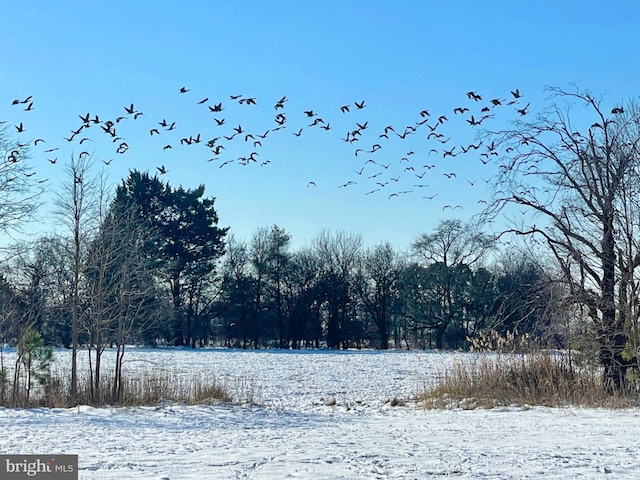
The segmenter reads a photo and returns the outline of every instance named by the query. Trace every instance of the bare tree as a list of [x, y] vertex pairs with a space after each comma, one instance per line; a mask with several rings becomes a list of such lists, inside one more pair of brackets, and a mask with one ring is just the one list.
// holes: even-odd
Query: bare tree
[[253, 283], [250, 274], [250, 258], [249, 249], [246, 243], [237, 239], [232, 233], [227, 239], [227, 246], [222, 268], [223, 284], [223, 298], [221, 302], [220, 315], [224, 322], [222, 329], [229, 346], [236, 345], [242, 339], [242, 346], [246, 347], [249, 343], [250, 329], [250, 322], [253, 316], [251, 306], [253, 295]]
[[34, 215], [40, 205], [39, 198], [44, 189], [34, 176], [33, 169], [28, 163], [29, 155], [28, 146], [19, 143], [10, 139], [6, 126], [0, 126], [0, 231], [7, 233], [18, 230], [23, 223]]
[[72, 350], [71, 365], [71, 377], [70, 394], [72, 398], [77, 398], [77, 354], [79, 339], [80, 317], [80, 288], [85, 249], [89, 238], [96, 231], [98, 218], [96, 211], [99, 204], [97, 181], [95, 177], [91, 179], [90, 172], [93, 163], [91, 158], [87, 155], [81, 155], [76, 158], [72, 157], [66, 168], [68, 179], [56, 200], [56, 215], [69, 229], [71, 236], [71, 243], [70, 254], [73, 271], [72, 291], [70, 297], [71, 329], [71, 346]]
[[640, 191], [640, 111], [636, 103], [605, 108], [602, 101], [588, 92], [551, 88], [552, 98], [563, 102], [561, 106], [555, 104], [530, 121], [518, 120], [511, 129], [491, 134], [491, 145], [497, 155], [499, 175], [495, 200], [486, 213], [492, 216], [513, 204], [534, 214], [529, 222], [521, 221], [509, 231], [542, 239], [550, 249], [569, 287], [569, 300], [586, 308], [595, 328], [606, 390], [612, 391], [624, 388], [627, 368], [637, 365], [637, 351], [629, 349], [630, 331], [636, 331], [639, 313], [637, 271], [640, 261], [637, 239], [640, 217], [638, 198]]
[[359, 235], [340, 232], [332, 235], [324, 229], [314, 240], [314, 248], [324, 264], [323, 275], [321, 282], [327, 306], [327, 318], [326, 322], [327, 334], [327, 344], [331, 348], [347, 347], [349, 339], [349, 329], [355, 307], [355, 275], [362, 247], [362, 241]]
[[494, 239], [481, 232], [476, 225], [463, 223], [456, 219], [448, 219], [440, 222], [435, 231], [429, 234], [423, 234], [413, 243], [413, 251], [416, 256], [428, 265], [432, 295], [435, 299], [434, 308], [430, 308], [430, 317], [427, 321], [429, 328], [435, 329], [436, 348], [443, 349], [443, 339], [445, 333], [454, 320], [459, 318], [465, 305], [464, 300], [466, 288], [466, 283], [470, 281], [471, 275], [470, 267], [482, 259], [495, 245]]
[[397, 253], [389, 243], [383, 243], [367, 250], [363, 253], [360, 274], [361, 280], [356, 285], [365, 308], [377, 328], [379, 336], [379, 348], [385, 350], [389, 348], [389, 339], [392, 329], [392, 307], [398, 281], [401, 271], [404, 266], [401, 256]]

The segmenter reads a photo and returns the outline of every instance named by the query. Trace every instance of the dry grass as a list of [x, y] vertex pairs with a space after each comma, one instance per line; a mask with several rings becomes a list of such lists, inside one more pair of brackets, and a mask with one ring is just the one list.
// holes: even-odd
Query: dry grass
[[161, 374], [147, 373], [138, 378], [128, 379], [123, 382], [123, 392], [119, 405], [129, 406], [152, 405], [167, 401], [194, 405], [227, 403], [231, 401], [231, 397], [225, 387], [214, 378], [192, 378], [188, 379], [170, 374]]
[[110, 379], [104, 379], [98, 392], [92, 391], [89, 381], [81, 376], [78, 380], [78, 393], [75, 399], [70, 396], [69, 376], [63, 372], [53, 371], [46, 384], [34, 388], [28, 402], [22, 393], [12, 398], [0, 399], [0, 405], [10, 407], [31, 407], [68, 408], [79, 404], [99, 407], [110, 404], [121, 406], [153, 406], [167, 402], [193, 405], [230, 403], [232, 399], [229, 390], [214, 377], [187, 378], [167, 372], [156, 373], [152, 372], [144, 372], [135, 377], [123, 379], [120, 398], [116, 403], [112, 400]]
[[543, 351], [529, 354], [487, 354], [477, 357], [473, 360], [458, 361], [439, 375], [435, 386], [425, 388], [418, 398], [427, 408], [492, 408], [498, 406], [518, 405], [522, 407], [529, 405], [542, 405], [556, 407], [569, 405], [591, 407], [623, 408], [637, 405], [637, 396], [631, 393], [622, 393], [613, 396], [604, 392], [599, 371], [593, 370], [578, 370], [571, 367], [568, 360], [564, 357]]

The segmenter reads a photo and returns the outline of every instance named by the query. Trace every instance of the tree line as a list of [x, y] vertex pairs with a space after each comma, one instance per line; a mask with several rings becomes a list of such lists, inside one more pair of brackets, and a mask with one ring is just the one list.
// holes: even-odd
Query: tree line
[[548, 282], [542, 267], [526, 255], [484, 261], [497, 247], [495, 239], [458, 220], [443, 220], [434, 232], [422, 234], [405, 253], [386, 243], [366, 248], [358, 234], [321, 231], [309, 246], [292, 252], [290, 235], [280, 226], [258, 228], [248, 241], [237, 238], [219, 226], [213, 197], [206, 197], [204, 185], [194, 189], [175, 188], [155, 176], [133, 170], [108, 199], [99, 177], [90, 178], [90, 160], [82, 158], [71, 163], [66, 191], [58, 201], [58, 214], [67, 221], [69, 236], [42, 236], [10, 263], [0, 285], [3, 313], [0, 333], [4, 342], [16, 345], [27, 328], [40, 332], [46, 344], [68, 347], [84, 346], [94, 353], [94, 369], [100, 377], [100, 355], [108, 346], [119, 350], [130, 344], [202, 347], [219, 346], [246, 348], [466, 348], [467, 337], [491, 330], [530, 333], [549, 341], [552, 329], [548, 319]]

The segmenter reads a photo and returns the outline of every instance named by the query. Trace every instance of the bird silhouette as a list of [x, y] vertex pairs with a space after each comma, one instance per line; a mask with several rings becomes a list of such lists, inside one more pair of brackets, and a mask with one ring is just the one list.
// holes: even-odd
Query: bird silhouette
[[186, 93], [190, 91], [189, 89], [188, 89], [184, 86], [182, 86], [179, 91], [181, 92], [179, 93]]
[[164, 165], [160, 165], [162, 166], [157, 167], [157, 169], [161, 175], [167, 173], [167, 170]]
[[361, 103], [355, 102], [355, 107], [356, 105], [357, 109], [362, 109], [366, 107], [364, 99], [363, 101], [359, 102]]
[[456, 147], [454, 146], [452, 149], [448, 150], [443, 150], [443, 158], [446, 158], [447, 156], [451, 156], [454, 157], [458, 154], [454, 154], [453, 151], [454, 151]]
[[343, 188], [352, 185], [356, 184], [357, 183], [353, 181], [349, 181], [343, 184], [338, 186], [338, 188]]
[[274, 109], [284, 108], [284, 104], [287, 100], [287, 98], [288, 97], [284, 96], [274, 105]]

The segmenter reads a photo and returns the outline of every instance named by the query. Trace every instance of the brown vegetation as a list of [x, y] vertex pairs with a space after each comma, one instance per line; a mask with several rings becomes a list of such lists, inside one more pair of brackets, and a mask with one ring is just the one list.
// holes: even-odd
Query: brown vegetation
[[160, 373], [144, 372], [135, 377], [124, 378], [122, 382], [122, 391], [120, 399], [117, 403], [110, 402], [108, 395], [110, 389], [105, 378], [103, 388], [99, 389], [106, 395], [96, 396], [89, 379], [78, 376], [76, 400], [72, 394], [68, 373], [60, 372], [53, 372], [28, 399], [22, 394], [0, 398], [0, 405], [8, 407], [18, 407], [27, 408], [41, 406], [53, 408], [69, 408], [80, 404], [99, 407], [111, 404], [118, 406], [154, 406], [165, 402], [189, 404], [215, 404], [232, 402], [232, 398], [227, 388], [213, 377], [201, 378], [187, 378], [164, 372]]
[[470, 356], [463, 360], [457, 360], [438, 376], [437, 384], [425, 388], [418, 398], [427, 408], [462, 408], [467, 409], [517, 405], [522, 408], [533, 405], [541, 405], [553, 407], [572, 406], [619, 408], [631, 407], [638, 405], [638, 395], [630, 390], [611, 394], [603, 388], [601, 370], [591, 368], [576, 368], [570, 361], [570, 357], [545, 351], [526, 354], [497, 354], [485, 353], [472, 360]]

